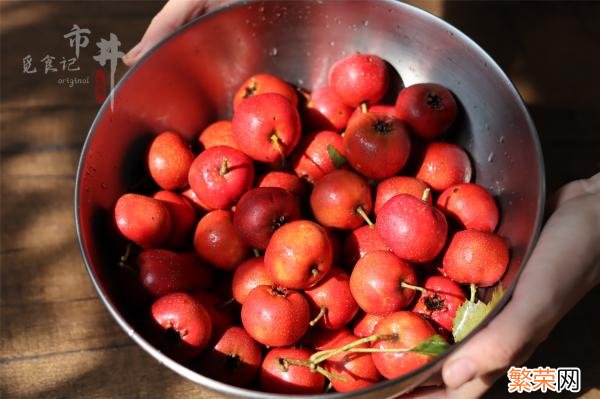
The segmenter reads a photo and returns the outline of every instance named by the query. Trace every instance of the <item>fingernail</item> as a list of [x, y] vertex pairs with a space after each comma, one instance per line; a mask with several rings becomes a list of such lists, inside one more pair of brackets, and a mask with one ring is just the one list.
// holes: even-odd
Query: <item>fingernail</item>
[[139, 42], [122, 57], [125, 59], [129, 59], [133, 58], [139, 54], [142, 48], [142, 42]]
[[444, 381], [447, 386], [451, 388], [456, 388], [469, 381], [473, 379], [476, 373], [475, 366], [472, 361], [468, 358], [460, 358], [451, 362], [448, 366], [444, 368], [442, 373]]

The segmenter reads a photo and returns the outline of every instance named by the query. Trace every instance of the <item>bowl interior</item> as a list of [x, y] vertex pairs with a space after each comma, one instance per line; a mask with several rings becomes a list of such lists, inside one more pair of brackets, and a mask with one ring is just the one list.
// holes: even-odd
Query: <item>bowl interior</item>
[[[437, 82], [450, 88], [460, 102], [461, 115], [447, 139], [459, 143], [469, 151], [474, 165], [475, 180], [493, 193], [502, 212], [498, 233], [507, 239], [511, 248], [511, 262], [502, 283], [506, 288], [511, 286], [535, 240], [540, 223], [543, 199], [543, 171], [541, 153], [534, 126], [516, 90], [491, 58], [459, 31], [435, 17], [407, 5], [390, 1], [368, 2], [341, 2], [268, 1], [263, 3], [237, 4], [203, 17], [182, 29], [152, 51], [122, 79], [114, 93], [114, 108], [107, 99], [87, 137], [79, 166], [75, 196], [78, 233], [85, 261], [99, 293], [117, 320], [139, 344], [181, 375], [226, 393], [259, 397], [258, 393], [237, 389], [209, 380], [162, 356], [137, 333], [134, 314], [120, 294], [123, 286], [117, 283], [116, 266], [124, 247], [112, 226], [112, 208], [117, 198], [137, 185], [145, 174], [144, 156], [148, 143], [155, 134], [165, 130], [176, 130], [191, 140], [211, 121], [231, 118], [231, 95], [242, 81], [254, 73], [267, 72], [280, 76], [294, 85], [308, 89], [326, 85], [328, 67], [341, 57], [356, 52], [374, 53], [387, 60], [399, 75], [392, 83], [390, 102], [401, 86], [421, 82]], [[394, 394], [418, 384], [437, 368], [431, 365], [427, 371], [382, 384], [377, 397]], [[365, 391], [360, 396], [370, 396], [373, 392]]]

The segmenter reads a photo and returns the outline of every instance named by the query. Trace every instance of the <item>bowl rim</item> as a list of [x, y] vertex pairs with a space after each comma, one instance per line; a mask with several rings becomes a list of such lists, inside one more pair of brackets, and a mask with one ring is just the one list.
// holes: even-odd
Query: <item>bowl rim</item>
[[[171, 359], [136, 332], [120, 313], [100, 284], [91, 266], [92, 262], [88, 252], [83, 243], [81, 230], [83, 223], [80, 217], [80, 197], [83, 168], [91, 142], [99, 125], [118, 90], [137, 69], [161, 47], [166, 43], [198, 23], [231, 9], [261, 3], [257, 0], [237, 0], [208, 12], [181, 26], [152, 47], [124, 74], [111, 91], [98, 111], [86, 136], [78, 162], [74, 192], [74, 217], [78, 244], [87, 271], [94, 287], [103, 303], [117, 323], [144, 351], [176, 373], [189, 380], [221, 394], [260, 399], [276, 398], [283, 399], [291, 395], [269, 393], [230, 385], [207, 377]], [[545, 202], [546, 188], [545, 170], [542, 149], [537, 130], [521, 95], [514, 84], [491, 56], [473, 40], [457, 28], [439, 17], [415, 6], [393, 0], [379, 0], [382, 7], [393, 7], [403, 9], [415, 14], [430, 23], [440, 25], [486, 60], [488, 65], [505, 83], [516, 99], [518, 106], [524, 115], [531, 134], [540, 174], [538, 192], [537, 211], [535, 217], [535, 226], [530, 244], [521, 261], [521, 266], [517, 272], [512, 283], [506, 288], [503, 296], [497, 305], [475, 329], [462, 341], [453, 345], [449, 350], [417, 369], [398, 378], [381, 381], [369, 387], [356, 391], [344, 393], [322, 393], [314, 395], [296, 395], [294, 396], [317, 399], [349, 397], [373, 393], [382, 388], [389, 387], [412, 378], [428, 370], [441, 367], [448, 356], [464, 345], [481, 330], [504, 308], [511, 298], [517, 283], [536, 245], [542, 228]]]

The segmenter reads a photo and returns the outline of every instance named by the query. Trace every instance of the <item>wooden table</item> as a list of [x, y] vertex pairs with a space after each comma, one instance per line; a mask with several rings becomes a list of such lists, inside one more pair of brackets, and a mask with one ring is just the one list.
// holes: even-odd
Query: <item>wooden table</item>
[[[1, 6], [1, 177], [1, 322], [0, 395], [7, 398], [218, 397], [170, 372], [141, 350], [122, 332], [101, 303], [84, 268], [76, 241], [73, 219], [73, 194], [76, 163], [86, 133], [98, 109], [93, 90], [95, 42], [112, 32], [118, 35], [124, 51], [134, 45], [161, 4], [161, 2], [22, 2], [2, 1]], [[600, 3], [469, 3], [420, 1], [418, 5], [441, 16], [468, 34], [493, 56], [515, 82], [527, 102], [540, 133], [545, 156], [549, 191], [570, 180], [591, 175], [600, 169]], [[582, 369], [583, 383], [582, 392], [564, 397], [600, 398], [600, 382], [598, 309], [600, 294], [599, 288], [588, 294], [558, 326], [527, 364], [533, 366], [577, 366]], [[58, 72], [45, 75], [40, 60], [48, 53], [57, 59], [74, 57], [65, 35], [75, 23], [91, 30], [90, 46], [81, 50], [78, 72]], [[59, 77], [91, 77], [92, 83], [69, 86], [58, 84]], [[31, 54], [38, 74], [23, 74], [23, 57]], [[499, 381], [488, 397], [506, 397], [506, 380]], [[126, 69], [120, 65], [118, 76]]]

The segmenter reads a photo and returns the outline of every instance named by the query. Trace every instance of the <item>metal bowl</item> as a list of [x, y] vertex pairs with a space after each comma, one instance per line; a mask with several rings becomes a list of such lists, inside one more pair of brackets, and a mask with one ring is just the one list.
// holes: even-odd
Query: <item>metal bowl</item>
[[[109, 98], [99, 112], [87, 136], [78, 168], [75, 201], [77, 232], [85, 264], [97, 291], [115, 320], [141, 347], [166, 366], [192, 381], [225, 394], [252, 398], [285, 397], [230, 386], [205, 377], [166, 357], [146, 340], [117, 282], [116, 266], [123, 248], [112, 226], [112, 208], [117, 198], [130, 189], [144, 174], [144, 150], [154, 134], [167, 129], [176, 130], [191, 139], [213, 119], [231, 117], [231, 93], [251, 74], [268, 71], [306, 89], [326, 84], [328, 67], [337, 59], [355, 52], [375, 53], [386, 59], [402, 77], [394, 82], [394, 89], [419, 82], [437, 82], [449, 87], [460, 101], [462, 115], [448, 138], [464, 146], [471, 155], [475, 171], [475, 181], [492, 191], [502, 211], [498, 233], [508, 239], [511, 249], [511, 262], [502, 281], [509, 294], [536, 240], [541, 223], [544, 195], [543, 161], [535, 127], [516, 89], [495, 62], [468, 37], [442, 20], [411, 6], [393, 1], [348, 1], [314, 2], [281, 0], [258, 3], [238, 3], [199, 18], [182, 28], [158, 45], [124, 76], [113, 93], [114, 109]], [[350, 394], [321, 394], [313, 397], [336, 397], [379, 398], [393, 396], [414, 388], [440, 369], [446, 354], [414, 372], [398, 379], [382, 382], [369, 389]], [[486, 321], [490, 320], [507, 301], [506, 294], [501, 304]]]

